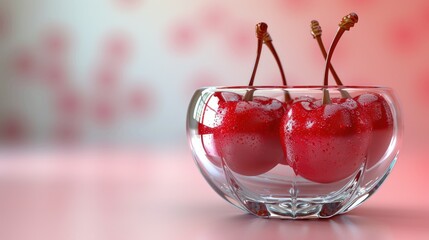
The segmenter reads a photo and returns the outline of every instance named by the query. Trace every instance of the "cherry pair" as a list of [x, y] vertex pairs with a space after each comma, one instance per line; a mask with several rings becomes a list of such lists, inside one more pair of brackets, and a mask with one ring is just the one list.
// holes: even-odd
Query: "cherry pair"
[[358, 22], [358, 17], [354, 12], [343, 18], [339, 25], [339, 28], [327, 55], [321, 40], [321, 29], [317, 21], [313, 20], [311, 24], [313, 37], [317, 39], [322, 53], [326, 60], [325, 69], [323, 95], [323, 100], [311, 99], [307, 101], [301, 101], [293, 104], [289, 112], [282, 121], [282, 138], [283, 148], [287, 155], [288, 162], [297, 174], [312, 181], [323, 183], [339, 181], [351, 175], [365, 163], [368, 170], [372, 167], [383, 157], [390, 142], [393, 131], [393, 120], [389, 105], [381, 95], [374, 93], [365, 93], [352, 98], [348, 92], [340, 88], [342, 98], [331, 99], [328, 89], [328, 68], [332, 73], [336, 82], [340, 87], [343, 85], [330, 62], [334, 50], [341, 36]]

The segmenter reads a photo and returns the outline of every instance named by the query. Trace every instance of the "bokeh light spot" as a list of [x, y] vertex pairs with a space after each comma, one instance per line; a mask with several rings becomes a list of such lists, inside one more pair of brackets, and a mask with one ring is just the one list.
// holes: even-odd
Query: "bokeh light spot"
[[417, 33], [415, 29], [411, 23], [404, 22], [400, 21], [402, 22], [393, 23], [388, 28], [386, 36], [388, 37], [388, 42], [393, 51], [398, 52], [406, 52], [415, 48], [415, 43], [417, 39]]
[[0, 133], [1, 139], [7, 143], [8, 144], [22, 144], [25, 140], [27, 136], [26, 128], [25, 124], [23, 120], [20, 116], [14, 115], [9, 115], [8, 117], [4, 119], [1, 123], [0, 129]]
[[114, 123], [116, 119], [116, 111], [115, 106], [112, 102], [107, 99], [96, 99], [94, 105], [94, 113], [93, 111], [94, 117], [94, 121], [101, 126], [103, 126], [110, 125]]
[[70, 48], [71, 41], [70, 39], [70, 35], [66, 29], [65, 27], [54, 27], [46, 31], [42, 37], [42, 41], [43, 49], [47, 55], [51, 58], [55, 59], [58, 57], [65, 57], [65, 56]]
[[173, 25], [172, 29], [170, 31], [171, 36], [170, 34], [169, 40], [170, 44], [174, 51], [179, 52], [187, 52], [191, 50], [195, 47], [195, 45], [197, 42], [197, 32], [191, 25], [186, 23], [182, 23], [182, 24]]
[[130, 37], [129, 37], [124, 33], [120, 33], [116, 32], [111, 34], [102, 41], [103, 50], [102, 48], [103, 53], [102, 60], [103, 62], [108, 63], [114, 66], [122, 66], [130, 59], [133, 48]]
[[13, 62], [13, 68], [15, 72], [18, 76], [33, 77], [36, 73], [36, 61], [35, 57], [32, 52], [31, 52], [27, 50], [23, 50], [18, 53], [17, 54], [12, 56]]
[[141, 87], [139, 87], [131, 90], [128, 95], [128, 102], [129, 108], [132, 113], [142, 114], [147, 115], [153, 106], [153, 102], [157, 102], [152, 100], [155, 96], [153, 96], [155, 95], [145, 88]]

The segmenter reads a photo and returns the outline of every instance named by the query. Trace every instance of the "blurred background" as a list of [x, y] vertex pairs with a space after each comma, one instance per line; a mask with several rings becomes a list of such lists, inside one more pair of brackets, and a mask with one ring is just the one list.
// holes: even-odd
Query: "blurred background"
[[[413, 206], [426, 206], [429, 196], [403, 179], [412, 176], [420, 182], [428, 182], [425, 174], [429, 131], [427, 120], [429, 116], [429, 32], [425, 29], [429, 18], [429, 2], [424, 0], [405, 1], [373, 0], [274, 0], [270, 1], [182, 0], [73, 0], [0, 0], [0, 235], [2, 239], [32, 239], [36, 236], [55, 239], [123, 239], [126, 235], [139, 239], [166, 239], [177, 232], [176, 238], [190, 239], [195, 234], [202, 239], [215, 239], [216, 231], [209, 225], [222, 228], [251, 221], [254, 227], [265, 227], [265, 223], [243, 218], [234, 218], [239, 212], [229, 206], [212, 191], [199, 174], [188, 149], [185, 128], [185, 117], [189, 100], [196, 89], [204, 86], [247, 85], [251, 74], [256, 52], [255, 23], [266, 22], [282, 62], [290, 85], [317, 85], [322, 84], [324, 61], [316, 42], [310, 34], [310, 21], [317, 18], [323, 30], [322, 38], [327, 46], [331, 43], [341, 18], [350, 12], [359, 14], [359, 23], [342, 37], [333, 58], [333, 64], [345, 85], [381, 85], [393, 88], [400, 100], [405, 128], [401, 158], [385, 188], [371, 203], [391, 206], [392, 210], [407, 205], [407, 195], [417, 199]], [[358, 218], [342, 218], [320, 225], [331, 239], [340, 239], [366, 224], [365, 216], [370, 216], [373, 224], [384, 223], [381, 228], [365, 231], [367, 237], [375, 233], [393, 236], [390, 229], [397, 229], [395, 224], [377, 216], [370, 209]], [[264, 47], [255, 85], [280, 85], [280, 76], [274, 59]], [[189, 215], [196, 207], [202, 213], [208, 211], [214, 219]], [[429, 220], [414, 216], [409, 219], [399, 212], [410, 228], [417, 221]], [[164, 232], [164, 217], [169, 215], [170, 232]], [[309, 233], [304, 226], [294, 225], [297, 234]], [[197, 195], [206, 205], [190, 204]], [[233, 218], [223, 221], [224, 206]], [[422, 231], [424, 225], [416, 225], [415, 232]], [[397, 189], [405, 190], [408, 195], [398, 194]], [[183, 190], [193, 188], [194, 196]], [[199, 227], [197, 231], [190, 229], [195, 223]], [[174, 196], [174, 204], [169, 201]]]
[[[266, 21], [282, 61], [290, 85], [316, 85], [322, 82], [324, 62], [316, 42], [310, 34], [309, 24], [312, 19], [319, 19], [323, 32], [322, 38], [327, 46], [332, 42], [340, 18], [353, 10], [360, 16], [359, 23], [342, 38], [332, 61], [346, 85], [382, 85], [392, 87], [401, 100], [405, 123], [405, 146], [425, 145], [429, 129], [426, 119], [429, 115], [427, 91], [429, 90], [429, 70], [427, 62], [429, 54], [429, 33], [423, 29], [429, 16], [429, 4], [425, 0], [391, 2], [386, 0], [349, 0], [345, 1], [277, 0], [267, 2], [253, 1], [242, 1], [102, 0], [85, 1], [25, 0], [0, 0], [0, 141], [2, 146], [25, 147], [114, 145], [119, 146], [175, 146], [186, 148], [185, 119], [187, 105], [195, 89], [211, 85], [246, 85], [250, 77], [256, 52], [255, 23]], [[268, 50], [264, 49], [256, 81], [256, 85], [277, 85], [281, 83], [276, 65]]]

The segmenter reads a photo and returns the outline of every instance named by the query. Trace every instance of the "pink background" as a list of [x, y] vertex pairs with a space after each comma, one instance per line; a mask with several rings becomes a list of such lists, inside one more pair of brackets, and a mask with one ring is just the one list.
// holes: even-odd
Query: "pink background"
[[[0, 6], [0, 188], [0, 207], [0, 230], [1, 239], [21, 239], [39, 234], [46, 239], [121, 239], [124, 237], [150, 239], [218, 239], [221, 228], [233, 236], [240, 236], [235, 230], [252, 232], [250, 225], [272, 237], [305, 235], [313, 229], [339, 239], [358, 233], [365, 239], [375, 234], [381, 239], [427, 236], [429, 195], [422, 190], [429, 179], [424, 170], [429, 167], [427, 163], [429, 100], [429, 33], [426, 26], [429, 19], [429, 2], [424, 0], [404, 1], [373, 0], [321, 1], [308, 0], [238, 1], [113, 0], [73, 1], [43, 0], [1, 0]], [[186, 141], [185, 118], [188, 102], [196, 88], [211, 85], [246, 85], [250, 77], [256, 53], [255, 24], [261, 21], [268, 23], [270, 33], [283, 63], [289, 85], [318, 85], [322, 83], [324, 62], [316, 42], [310, 34], [309, 23], [316, 18], [322, 26], [325, 45], [329, 45], [335, 34], [339, 20], [353, 10], [360, 16], [359, 23], [344, 35], [333, 58], [333, 65], [346, 85], [380, 85], [392, 87], [399, 97], [405, 128], [401, 157], [386, 185], [362, 209], [331, 221], [300, 223], [259, 220], [243, 214], [222, 201], [208, 186], [193, 165]], [[268, 50], [264, 49], [255, 85], [280, 85], [278, 69]], [[157, 195], [158, 201], [150, 200]], [[54, 235], [52, 228], [59, 230]]]
[[[252, 1], [182, 1], [160, 0], [59, 1], [49, 0], [30, 1], [21, 0], [0, 2], [0, 139], [2, 143], [17, 146], [106, 144], [156, 146], [168, 143], [186, 147], [184, 128], [187, 104], [196, 88], [209, 85], [247, 85], [252, 70], [256, 49], [254, 25], [261, 21], [267, 22], [276, 47], [282, 60], [290, 85], [322, 84], [324, 62], [315, 40], [310, 35], [309, 24], [312, 19], [318, 19], [322, 27], [325, 45], [329, 45], [337, 29], [337, 25], [342, 16], [354, 10], [360, 17], [359, 23], [344, 35], [333, 58], [333, 64], [346, 85], [380, 85], [392, 87], [400, 97], [405, 123], [405, 146], [425, 146], [429, 128], [426, 119], [429, 115], [426, 92], [429, 87], [429, 71], [427, 61], [429, 53], [428, 31], [424, 28], [429, 15], [429, 3], [425, 1], [350, 0], [344, 1], [277, 0], [268, 2]], [[270, 52], [264, 49], [256, 81], [258, 85], [280, 85], [279, 73]]]

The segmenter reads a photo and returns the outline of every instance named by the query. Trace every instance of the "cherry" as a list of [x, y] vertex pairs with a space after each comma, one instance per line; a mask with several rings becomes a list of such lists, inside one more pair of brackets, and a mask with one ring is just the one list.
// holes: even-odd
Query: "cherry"
[[284, 157], [280, 142], [280, 136], [278, 131], [281, 119], [284, 114], [284, 107], [283, 103], [275, 99], [263, 97], [255, 97], [250, 101], [242, 99], [234, 101], [220, 101], [218, 110], [215, 117], [216, 127], [214, 129], [213, 140], [216, 150], [231, 170], [242, 175], [253, 176], [262, 174], [274, 168], [278, 163], [283, 161]]
[[294, 169], [295, 173], [311, 181], [322, 183], [329, 183], [342, 180], [353, 174], [365, 162], [372, 129], [371, 120], [358, 102], [349, 96], [351, 95], [342, 93], [343, 98], [337, 98], [331, 99], [327, 90], [328, 80], [328, 69], [333, 69], [330, 62], [333, 52], [342, 34], [357, 22], [358, 18], [356, 14], [352, 13], [342, 19], [340, 23], [340, 27], [327, 55], [324, 54], [326, 59], [324, 80], [323, 99], [315, 101], [310, 98], [294, 102], [290, 110], [283, 117], [280, 130], [282, 146], [290, 166]]
[[[205, 104], [202, 116], [201, 122], [198, 123], [198, 132], [201, 137], [201, 142], [204, 149], [207, 155], [209, 160], [216, 166], [220, 168], [222, 167], [221, 157], [220, 154], [216, 148], [213, 137], [213, 134], [218, 126], [219, 128], [218, 113], [219, 105], [224, 105], [228, 101], [237, 101], [243, 98], [239, 95], [231, 92], [216, 92], [208, 98]], [[218, 119], [215, 122], [214, 119]]]
[[370, 120], [359, 103], [352, 99], [340, 98], [342, 99], [332, 99], [332, 103], [328, 104], [323, 104], [322, 100], [314, 101], [301, 101], [293, 104], [290, 110], [283, 118], [281, 124], [281, 139], [289, 164], [294, 170], [296, 174], [314, 182], [325, 183], [335, 182], [346, 178], [356, 171], [366, 159], [366, 153], [369, 143], [371, 135], [371, 125]]
[[[253, 176], [262, 174], [272, 169], [279, 163], [286, 163], [280, 143], [280, 136], [278, 131], [281, 119], [288, 105], [276, 99], [264, 97], [253, 96], [256, 89], [252, 88], [258, 65], [263, 43], [267, 45], [273, 54], [279, 67], [282, 77], [283, 84], [286, 85], [286, 79], [280, 61], [272, 43], [272, 40], [267, 31], [268, 26], [264, 23], [260, 23], [256, 25], [256, 35], [258, 39], [257, 54], [255, 64], [249, 84], [249, 89], [244, 96], [229, 92], [215, 92], [207, 101], [199, 128], [199, 132], [201, 135], [203, 147], [213, 164], [219, 167], [222, 159], [231, 170], [242, 175]], [[205, 122], [204, 118], [215, 111], [215, 115]], [[289, 93], [285, 92], [285, 99], [288, 103], [290, 98]]]
[[[255, 97], [250, 101], [244, 100], [242, 96], [231, 92], [216, 92], [210, 98], [206, 104], [203, 113], [202, 121], [198, 127], [203, 147], [210, 161], [217, 167], [222, 167], [222, 157], [230, 169], [237, 173], [248, 176], [259, 175], [270, 170], [280, 162], [285, 162], [280, 142], [279, 130], [281, 118], [284, 114], [284, 103], [275, 99], [263, 97]], [[205, 117], [209, 117], [206, 121]]]
[[[365, 112], [370, 116], [373, 127], [372, 139], [368, 151], [367, 167], [370, 168], [376, 164], [382, 157], [386, 151], [390, 143], [393, 132], [393, 117], [388, 104], [384, 98], [380, 95], [375, 93], [366, 93], [353, 98], [362, 105]], [[323, 56], [326, 60], [327, 54], [323, 42], [321, 38], [322, 30], [317, 20], [311, 20], [311, 33], [318, 43]], [[344, 31], [349, 29], [349, 27], [353, 26], [353, 21], [349, 21], [353, 16], [350, 14], [344, 18], [340, 25], [342, 28], [337, 35], [341, 36]], [[327, 66], [331, 72], [338, 86], [342, 86], [342, 83], [331, 64], [327, 62]], [[345, 90], [340, 89], [341, 95], [345, 98], [352, 98]], [[333, 45], [335, 48], [335, 41]]]
[[385, 99], [380, 95], [376, 93], [366, 93], [358, 96], [354, 98], [361, 106], [362, 104], [364, 110], [371, 120], [373, 129], [370, 145], [368, 149], [368, 153], [367, 168], [370, 168], [376, 164], [382, 158], [389, 146], [393, 133], [393, 117], [389, 105]]

